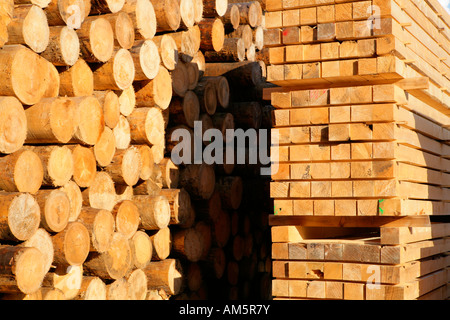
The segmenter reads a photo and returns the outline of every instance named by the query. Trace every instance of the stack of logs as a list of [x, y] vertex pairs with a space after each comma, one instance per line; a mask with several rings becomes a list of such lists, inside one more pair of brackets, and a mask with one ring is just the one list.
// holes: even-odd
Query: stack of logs
[[259, 175], [259, 165], [241, 165], [173, 164], [170, 153], [178, 143], [171, 135], [177, 127], [193, 132], [194, 121], [200, 121], [204, 129], [253, 128], [270, 127], [270, 107], [262, 104], [260, 89], [264, 81], [264, 63], [255, 61], [263, 55], [262, 9], [259, 2], [232, 3], [222, 0], [2, 0], [0, 7], [0, 244], [0, 297], [4, 299], [130, 299], [209, 298], [215, 296], [209, 285], [223, 284], [228, 298], [267, 297], [270, 293], [270, 241], [264, 207], [267, 197], [267, 181]]

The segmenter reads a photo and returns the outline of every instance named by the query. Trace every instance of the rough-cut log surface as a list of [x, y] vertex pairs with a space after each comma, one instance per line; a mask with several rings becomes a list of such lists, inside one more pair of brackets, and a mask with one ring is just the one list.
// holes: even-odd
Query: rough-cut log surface
[[114, 49], [114, 30], [113, 30], [110, 22], [105, 18], [92, 16], [87, 19], [82, 23], [81, 28], [76, 31], [80, 41], [80, 54], [83, 59], [88, 62], [107, 62], [112, 57]]
[[79, 56], [80, 50], [80, 46], [78, 36], [74, 30], [69, 28], [66, 26], [55, 26], [49, 28], [49, 43], [45, 50], [40, 55], [56, 66], [73, 66], [77, 61]]
[[102, 209], [97, 209], [89, 207], [82, 207], [79, 217], [79, 221], [83, 223], [86, 227], [90, 233], [91, 245], [91, 251], [95, 251], [101, 253], [107, 251], [110, 247], [115, 228], [115, 223], [114, 218], [110, 211]]
[[64, 230], [52, 236], [53, 245], [55, 250], [54, 255], [54, 263], [60, 267], [66, 267], [72, 265], [82, 265], [88, 256], [90, 249], [90, 237], [89, 232], [85, 226], [80, 222], [70, 222]]
[[166, 197], [162, 196], [137, 195], [132, 199], [138, 208], [141, 220], [139, 226], [146, 230], [155, 230], [164, 228], [168, 226], [170, 222], [170, 207], [168, 199]]
[[143, 270], [147, 276], [148, 282], [148, 289], [163, 289], [167, 293], [172, 295], [177, 294], [181, 291], [183, 283], [183, 271], [179, 260], [173, 259], [164, 259], [166, 260], [152, 262]]
[[135, 69], [135, 81], [149, 80], [154, 79], [157, 75], [159, 71], [161, 60], [158, 47], [153, 40], [138, 40], [130, 50], [134, 61]]
[[94, 91], [94, 80], [93, 73], [91, 69], [84, 59], [79, 58], [75, 64], [71, 67], [67, 69], [60, 70], [60, 96], [76, 97], [91, 96]]
[[69, 221], [70, 207], [70, 200], [65, 192], [57, 189], [44, 189], [38, 191], [35, 196], [36, 200], [40, 206], [41, 218], [41, 227], [45, 228], [49, 232], [56, 233], [62, 231], [67, 225]]
[[170, 73], [164, 67], [160, 67], [157, 75], [154, 79], [147, 81], [134, 82], [134, 88], [136, 96], [136, 106], [141, 107], [158, 107], [163, 110], [169, 107], [172, 96], [172, 83]]
[[27, 129], [28, 123], [26, 114], [21, 103], [14, 97], [0, 97], [0, 153], [12, 153], [19, 150], [23, 145], [27, 136]]
[[154, 8], [150, 0], [127, 0], [123, 8], [123, 11], [129, 14], [132, 20], [135, 27], [136, 35], [136, 39], [152, 39], [156, 33], [157, 25], [157, 21]]

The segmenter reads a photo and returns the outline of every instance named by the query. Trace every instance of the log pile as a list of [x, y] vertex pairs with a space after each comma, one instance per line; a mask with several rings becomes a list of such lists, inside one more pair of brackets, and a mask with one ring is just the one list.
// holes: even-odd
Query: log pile
[[275, 0], [266, 3], [266, 45], [270, 47], [267, 80], [280, 87], [265, 89], [264, 96], [270, 98], [274, 108], [274, 132], [278, 133], [279, 171], [273, 174], [270, 190], [275, 210], [269, 221], [272, 226], [273, 296], [279, 299], [406, 299], [448, 299], [449, 242], [450, 188], [449, 136], [450, 85], [448, 56], [450, 52], [450, 16], [436, 1], [397, 0], [292, 2]]
[[0, 189], [0, 297], [6, 299], [187, 299], [215, 297], [219, 283], [227, 298], [270, 296], [270, 249], [266, 201], [260, 201], [261, 193], [267, 193], [266, 182], [259, 174], [259, 165], [211, 165], [204, 163], [174, 165], [170, 153], [178, 144], [171, 135], [178, 127], [193, 132], [195, 121], [203, 124], [203, 129], [263, 128], [270, 128], [270, 108], [262, 104], [262, 89], [265, 74], [262, 17], [261, 4], [256, 1], [237, 3], [203, 0], [99, 0], [3, 0], [0, 9]]

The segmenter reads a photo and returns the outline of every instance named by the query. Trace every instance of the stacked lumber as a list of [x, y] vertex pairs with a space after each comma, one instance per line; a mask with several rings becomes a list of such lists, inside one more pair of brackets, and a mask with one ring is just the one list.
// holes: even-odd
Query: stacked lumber
[[[435, 1], [395, 0], [374, 0], [370, 1], [315, 1], [301, 2], [271, 1], [266, 4], [266, 44], [269, 48], [268, 81], [278, 86], [263, 91], [274, 107], [272, 136], [278, 158], [278, 171], [273, 174], [270, 191], [276, 212], [271, 216], [274, 268], [273, 296], [279, 298], [349, 299], [448, 299], [448, 218], [450, 214], [449, 163], [449, 81], [446, 57], [450, 52], [450, 16]], [[375, 270], [381, 270], [376, 287], [372, 286]]]
[[[170, 134], [177, 128], [194, 129], [194, 121], [201, 121], [203, 128], [260, 128], [262, 120], [261, 85], [248, 100], [237, 95], [228, 81], [238, 78], [241, 69], [250, 72], [240, 83], [241, 90], [263, 82], [262, 64], [256, 62], [255, 53], [262, 50], [262, 12], [259, 2], [232, 3], [225, 1], [128, 0], [124, 1], [2, 0], [0, 13], [0, 162], [0, 297], [6, 299], [157, 299], [206, 297], [209, 278], [222, 279], [230, 297], [237, 298], [246, 281], [258, 276], [268, 292], [270, 263], [267, 223], [250, 224], [250, 217], [260, 219], [264, 212], [261, 206], [241, 206], [247, 179], [258, 182], [259, 175], [244, 178], [252, 166], [240, 169], [225, 165], [193, 164], [174, 165], [170, 153], [177, 143]], [[213, 64], [223, 65], [222, 73], [213, 75], [208, 73]], [[236, 55], [238, 41], [240, 51], [245, 33], [244, 58]], [[230, 280], [224, 278], [227, 269]]]

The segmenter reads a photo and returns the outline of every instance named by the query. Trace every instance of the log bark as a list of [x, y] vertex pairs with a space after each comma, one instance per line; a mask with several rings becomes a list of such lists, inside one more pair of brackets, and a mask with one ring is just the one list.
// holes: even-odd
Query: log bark
[[117, 150], [110, 164], [104, 168], [105, 172], [109, 173], [113, 181], [117, 184], [124, 184], [132, 186], [138, 182], [140, 174], [141, 162], [139, 150], [136, 147], [132, 146], [127, 149], [123, 150]]
[[244, 62], [224, 63], [207, 63], [206, 66], [204, 76], [215, 76], [222, 75], [227, 78], [231, 88], [242, 88], [242, 90], [246, 90], [248, 87], [257, 86], [263, 82], [262, 71], [260, 62], [256, 62], [242, 61]]
[[91, 69], [87, 63], [83, 59], [79, 58], [75, 64], [71, 67], [67, 69], [60, 70], [60, 96], [76, 97], [91, 96], [94, 91], [94, 80], [93, 73]]
[[130, 127], [131, 142], [138, 144], [148, 144], [153, 146], [155, 145], [164, 144], [164, 121], [161, 110], [162, 109], [154, 107], [152, 108], [137, 108], [131, 115], [127, 117]]
[[44, 173], [43, 165], [39, 157], [35, 152], [21, 148], [19, 151], [0, 157], [0, 190], [12, 192], [26, 192], [34, 194], [38, 191], [42, 184]]
[[49, 28], [49, 43], [45, 50], [41, 54], [41, 56], [56, 66], [72, 66], [78, 61], [80, 50], [80, 46], [78, 36], [74, 30], [69, 28], [66, 26], [54, 26]]
[[[38, 249], [30, 247], [12, 246], [0, 246], [0, 291], [5, 292], [15, 292], [20, 291], [26, 294], [30, 294], [36, 292], [40, 287], [45, 274], [44, 269], [44, 260], [42, 254]], [[12, 276], [12, 282], [10, 279]]]
[[74, 167], [73, 180], [77, 183], [80, 188], [85, 188], [90, 186], [94, 180], [97, 173], [96, 163], [95, 156], [92, 149], [80, 145], [76, 145], [72, 148], [72, 152], [74, 163]]
[[90, 237], [89, 232], [85, 226], [80, 222], [70, 222], [64, 230], [52, 236], [52, 239], [55, 251], [54, 252], [54, 264], [61, 268], [66, 268], [69, 266], [78, 266], [83, 264], [88, 256], [90, 248]]
[[3, 47], [0, 53], [0, 58], [1, 74], [3, 75], [0, 79], [0, 95], [5, 96], [16, 96], [24, 105], [32, 105], [38, 103], [45, 95], [47, 88], [45, 81], [45, 77], [48, 73], [48, 66], [42, 62], [42, 58], [31, 50], [21, 45], [8, 45]]
[[81, 28], [76, 31], [80, 41], [80, 55], [82, 59], [88, 62], [93, 63], [99, 62], [102, 63], [106, 62], [112, 57], [114, 49], [114, 30], [113, 30], [110, 22], [104, 18], [96, 16], [85, 18], [85, 21], [81, 24]]
[[169, 202], [167, 198], [162, 196], [136, 195], [133, 200], [138, 208], [141, 218], [140, 227], [146, 230], [155, 230], [164, 228], [168, 226], [170, 222], [170, 207]]
[[250, 2], [237, 3], [235, 4], [239, 7], [240, 17], [240, 24], [246, 24], [250, 25], [250, 27], [254, 28], [260, 25], [262, 21], [262, 9], [260, 3], [257, 1], [252, 1]]
[[14, 8], [14, 16], [11, 22], [7, 25], [8, 33], [8, 44], [21, 44], [26, 45], [36, 53], [41, 53], [46, 49], [49, 43], [49, 28], [46, 15], [43, 9], [34, 5], [21, 5]]
[[232, 3], [227, 4], [227, 9], [225, 13], [222, 17], [222, 20], [226, 28], [231, 25], [231, 28], [235, 30], [239, 27], [240, 23], [240, 13], [239, 8], [236, 4]]
[[83, 199], [83, 205], [98, 209], [112, 210], [116, 203], [116, 192], [114, 186], [114, 182], [110, 175], [106, 172], [100, 170], [95, 176], [89, 187], [85, 189], [82, 193]]
[[153, 40], [138, 40], [130, 50], [134, 62], [135, 68], [135, 81], [151, 80], [155, 78], [159, 71], [161, 60], [158, 47]]
[[91, 253], [83, 265], [86, 272], [89, 274], [97, 276], [103, 279], [111, 279], [116, 280], [125, 276], [131, 267], [131, 250], [128, 242], [124, 235], [115, 232], [111, 241], [110, 247], [105, 253]]
[[23, 145], [26, 139], [28, 122], [26, 114], [22, 105], [16, 97], [0, 97], [0, 153], [10, 154], [19, 150]]
[[158, 107], [163, 110], [168, 108], [170, 104], [172, 97], [172, 82], [170, 74], [168, 70], [161, 66], [157, 75], [154, 79], [147, 81], [134, 82], [134, 87], [136, 99], [136, 106], [141, 107]]
[[183, 273], [181, 265], [179, 260], [173, 259], [164, 259], [166, 260], [152, 262], [143, 270], [147, 276], [148, 282], [147, 282], [149, 290], [154, 289], [163, 289], [166, 293], [171, 295], [175, 295], [181, 292], [183, 287]]
[[192, 197], [199, 199], [209, 199], [212, 195], [214, 191], [215, 180], [215, 176], [214, 169], [210, 165], [202, 164], [198, 165], [194, 164], [192, 165], [188, 165], [180, 171], [180, 176], [179, 185], [187, 190]]
[[90, 236], [90, 250], [95, 251], [99, 253], [103, 253], [107, 251], [110, 247], [115, 228], [115, 223], [114, 218], [110, 211], [102, 209], [97, 209], [89, 207], [83, 207], [78, 218], [79, 221], [83, 223], [89, 232]]
[[139, 230], [131, 237], [130, 242], [132, 267], [140, 269], [144, 269], [150, 262], [152, 258], [153, 253], [153, 249], [152, 242], [149, 236], [146, 232]]
[[54, 145], [52, 146], [25, 146], [24, 149], [34, 152], [39, 158], [43, 167], [43, 175], [42, 186], [59, 187], [65, 185], [72, 178], [74, 167], [72, 152], [69, 148], [63, 145], [59, 146]]
[[198, 24], [201, 32], [201, 39], [203, 40], [201, 44], [201, 49], [208, 51], [221, 51], [224, 42], [225, 32], [223, 23], [220, 19], [216, 18], [217, 19], [211, 18], [204, 19]]
[[130, 15], [131, 18], [135, 27], [136, 39], [152, 39], [156, 32], [157, 26], [157, 22], [154, 8], [150, 0], [128, 0], [125, 4], [122, 10]]
[[180, 5], [178, 0], [165, 0], [163, 1], [153, 1], [152, 3], [155, 11], [157, 23], [157, 32], [175, 31], [180, 27], [181, 19]]
[[127, 50], [131, 49], [134, 43], [135, 39], [135, 32], [133, 22], [129, 14], [125, 12], [116, 12], [118, 13], [106, 14], [102, 16], [107, 19], [111, 24], [114, 31], [115, 47], [120, 47]]
[[111, 212], [115, 220], [116, 232], [120, 233], [125, 236], [126, 240], [132, 238], [137, 231], [139, 226], [140, 221], [140, 217], [138, 208], [133, 201], [129, 200], [124, 200], [117, 203], [114, 207]]
[[197, 63], [190, 62], [186, 63], [186, 64], [188, 75], [189, 82], [188, 85], [188, 89], [189, 91], [194, 90], [198, 83], [200, 76], [199, 78], [200, 71]]
[[131, 86], [135, 77], [135, 70], [133, 58], [130, 52], [125, 49], [121, 48], [114, 53], [112, 58], [105, 63], [98, 65], [94, 67], [95, 71], [93, 72], [94, 80], [94, 90], [123, 90]]
[[60, 190], [56, 189], [44, 189], [38, 191], [35, 196], [35, 198], [40, 208], [41, 218], [41, 222], [40, 226], [49, 232], [54, 233], [61, 232], [67, 225], [69, 221], [70, 207], [70, 201], [66, 193]]
[[194, 122], [199, 120], [200, 109], [200, 105], [199, 100], [196, 94], [192, 91], [187, 91], [183, 98], [179, 97], [173, 97], [169, 109], [168, 107], [170, 113], [169, 120], [172, 124], [183, 124], [188, 126], [194, 129]]
[[120, 109], [119, 98], [115, 92], [110, 90], [104, 91], [94, 91], [94, 96], [99, 102], [102, 107], [104, 117], [105, 125], [112, 129], [119, 123]]
[[164, 260], [170, 255], [172, 244], [172, 238], [170, 228], [166, 227], [149, 234], [151, 241], [153, 250], [152, 253], [152, 260]]
[[175, 41], [178, 52], [178, 56], [182, 61], [187, 62], [191, 62], [196, 52], [199, 50], [201, 42], [201, 37], [200, 30], [198, 25], [194, 25], [194, 26], [185, 31], [181, 31], [175, 32], [170, 34]]

